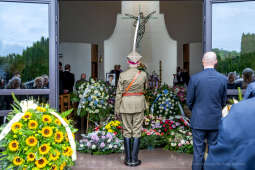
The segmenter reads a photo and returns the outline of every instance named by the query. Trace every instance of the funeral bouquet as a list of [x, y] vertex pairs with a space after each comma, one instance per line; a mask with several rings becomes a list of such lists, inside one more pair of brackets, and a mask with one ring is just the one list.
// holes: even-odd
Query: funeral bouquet
[[189, 130], [185, 129], [183, 126], [178, 128], [174, 131], [171, 131], [170, 135], [168, 137], [168, 145], [165, 146], [165, 150], [166, 149], [173, 151], [181, 152], [186, 153], [193, 153], [193, 146], [192, 135], [191, 130]]
[[72, 166], [74, 161], [76, 160], [76, 148], [73, 134], [76, 130], [71, 126], [70, 121], [64, 118], [70, 113], [70, 111], [60, 114], [57, 113], [47, 105], [39, 105], [32, 100], [18, 102], [13, 106], [14, 110], [8, 115], [9, 123], [3, 127], [3, 129], [0, 135], [1, 145], [4, 149], [0, 154], [4, 156], [1, 159], [1, 169], [46, 169], [44, 170], [53, 169], [64, 169], [65, 166]]
[[114, 135], [118, 136], [120, 138], [121, 136], [121, 132], [122, 134], [121, 130], [122, 130], [121, 122], [117, 120], [113, 121], [115, 120], [111, 121], [107, 124], [106, 125], [104, 128], [107, 132], [114, 133]]
[[113, 106], [109, 101], [109, 96], [106, 84], [102, 81], [95, 81], [91, 78], [89, 82], [82, 84], [78, 87], [78, 95], [80, 99], [80, 100], [77, 113], [78, 115], [83, 116], [89, 114], [89, 120], [95, 123], [99, 123], [101, 121], [109, 115], [113, 107]]
[[96, 154], [104, 154], [120, 152], [123, 150], [124, 150], [123, 141], [118, 138], [114, 133], [107, 132], [105, 131], [104, 131], [99, 130], [95, 131], [86, 135], [82, 135], [82, 138], [79, 143], [77, 148], [78, 148], [79, 151], [87, 153]]
[[161, 116], [165, 118], [166, 119], [168, 119], [170, 116], [179, 114], [179, 108], [178, 103], [179, 101], [177, 97], [170, 87], [166, 86], [168, 85], [165, 85], [158, 89], [156, 98], [153, 102], [151, 108], [151, 113], [154, 115]]
[[186, 88], [182, 86], [174, 86], [173, 89], [175, 93], [181, 102], [181, 103], [185, 103], [186, 101]]

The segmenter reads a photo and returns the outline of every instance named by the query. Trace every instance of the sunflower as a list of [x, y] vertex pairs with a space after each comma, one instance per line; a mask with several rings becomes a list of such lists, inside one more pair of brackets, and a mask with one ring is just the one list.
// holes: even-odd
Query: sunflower
[[60, 166], [60, 170], [63, 170], [65, 168], [66, 164], [66, 162], [62, 163]]
[[37, 111], [42, 112], [46, 112], [46, 108], [42, 107], [39, 107], [39, 105], [36, 109]]
[[24, 119], [26, 121], [30, 119], [31, 119], [32, 115], [32, 113], [31, 112], [27, 112], [23, 115], [22, 119]]
[[61, 123], [59, 119], [55, 119], [55, 124], [59, 125], [60, 127], [61, 125]]
[[52, 165], [50, 170], [58, 170], [58, 169], [57, 165]]
[[48, 115], [43, 115], [42, 121], [45, 123], [51, 123], [52, 121], [51, 117]]
[[33, 136], [31, 136], [26, 139], [26, 144], [29, 146], [36, 146], [37, 144], [37, 139]]
[[42, 134], [42, 136], [47, 137], [51, 137], [53, 133], [53, 131], [51, 127], [47, 126], [43, 128], [41, 132]]
[[18, 156], [16, 156], [15, 158], [14, 156], [13, 163], [15, 166], [19, 166], [23, 164], [24, 160]]
[[33, 120], [30, 120], [28, 124], [29, 129], [35, 129], [39, 126], [38, 125], [37, 121]]
[[16, 140], [14, 140], [10, 142], [9, 145], [8, 145], [10, 150], [13, 151], [17, 151], [19, 147], [19, 142]]
[[64, 147], [63, 150], [63, 155], [68, 156], [72, 156], [73, 151], [71, 147], [67, 146], [69, 147]]
[[62, 132], [61, 131], [57, 131], [55, 135], [55, 142], [60, 143], [63, 141], [64, 136]]
[[33, 153], [29, 153], [27, 156], [27, 161], [30, 162], [34, 161], [35, 159], [35, 154]]
[[11, 127], [12, 131], [15, 132], [21, 129], [22, 128], [22, 124], [18, 122], [15, 122]]
[[55, 161], [59, 159], [60, 153], [59, 151], [55, 150], [53, 154], [52, 152], [50, 155], [50, 160], [51, 160]]
[[44, 144], [40, 146], [39, 149], [40, 154], [44, 155], [48, 153], [50, 150], [50, 146], [48, 144]]
[[37, 159], [35, 163], [37, 168], [44, 168], [47, 164], [48, 163], [47, 159], [43, 157], [44, 158], [42, 158], [38, 160]]

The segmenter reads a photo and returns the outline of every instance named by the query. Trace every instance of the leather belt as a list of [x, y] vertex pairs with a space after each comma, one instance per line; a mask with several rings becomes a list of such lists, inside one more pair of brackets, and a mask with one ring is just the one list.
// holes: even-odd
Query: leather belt
[[122, 96], [140, 96], [145, 94], [142, 92], [138, 93], [123, 93]]

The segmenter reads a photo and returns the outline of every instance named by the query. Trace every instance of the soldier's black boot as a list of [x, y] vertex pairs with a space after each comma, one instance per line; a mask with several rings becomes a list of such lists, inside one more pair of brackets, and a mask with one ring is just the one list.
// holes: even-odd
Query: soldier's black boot
[[132, 162], [131, 155], [131, 138], [124, 138], [124, 142], [125, 156], [125, 163], [124, 161], [125, 165], [130, 166], [131, 166], [131, 160]]
[[131, 166], [137, 166], [141, 164], [141, 160], [138, 160], [139, 147], [140, 143], [140, 138], [135, 138], [134, 137], [132, 150], [132, 154], [131, 158], [132, 156], [132, 161]]

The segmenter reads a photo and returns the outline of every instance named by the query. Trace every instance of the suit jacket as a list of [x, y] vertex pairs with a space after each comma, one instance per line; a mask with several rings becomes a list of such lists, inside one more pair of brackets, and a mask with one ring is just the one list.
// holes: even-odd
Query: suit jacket
[[252, 129], [254, 129], [255, 119], [255, 97], [245, 100], [233, 105], [229, 113], [226, 117], [222, 118], [219, 129], [217, 144], [210, 147], [207, 159], [205, 163], [205, 170], [255, 170], [255, 160], [254, 162], [255, 154], [255, 134]]
[[218, 72], [214, 69], [205, 69], [205, 70], [192, 76], [189, 83], [188, 87], [187, 96], [187, 104], [192, 112], [191, 123], [191, 127], [195, 129], [208, 130], [217, 130], [221, 116], [223, 106], [225, 105], [227, 97], [226, 98], [227, 84], [227, 78]]
[[[144, 95], [138, 96], [124, 96], [123, 98], [122, 94], [125, 93], [125, 90], [129, 85], [132, 81], [139, 70], [136, 68], [130, 68], [126, 71], [121, 73], [119, 79], [118, 85], [116, 93], [115, 106], [115, 113], [119, 114], [120, 113], [137, 113], [142, 112], [145, 110], [146, 104], [145, 96]], [[147, 77], [146, 73], [142, 71], [128, 91], [128, 93], [131, 93], [144, 92], [147, 87]]]
[[73, 87], [75, 82], [75, 79], [74, 74], [68, 71], [64, 71], [66, 72], [63, 72], [63, 89], [65, 89], [69, 90], [69, 93], [73, 91]]
[[249, 84], [244, 95], [243, 99], [247, 99], [255, 96], [255, 82], [253, 82]]

